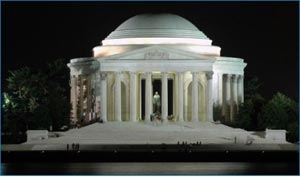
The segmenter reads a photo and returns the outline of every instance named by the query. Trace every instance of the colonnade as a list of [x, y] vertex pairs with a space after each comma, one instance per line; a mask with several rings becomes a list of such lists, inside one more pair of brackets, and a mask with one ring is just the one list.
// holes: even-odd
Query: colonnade
[[81, 120], [87, 118], [87, 115], [91, 120], [93, 116], [91, 113], [93, 109], [92, 103], [93, 101], [92, 92], [92, 88], [91, 79], [90, 75], [77, 75], [79, 76], [72, 75], [70, 80], [71, 92], [72, 113], [73, 121], [76, 121]]
[[[222, 74], [222, 98], [217, 98], [222, 100], [222, 115], [229, 121], [233, 121], [239, 105], [244, 102], [244, 81], [242, 75], [226, 74]], [[91, 110], [91, 78], [88, 76], [71, 76], [71, 99], [73, 112], [73, 116], [78, 120], [83, 112]], [[206, 106], [206, 120], [213, 122], [213, 89], [215, 89], [212, 82], [214, 74], [212, 71], [191, 72], [192, 80], [192, 116], [191, 114], [192, 121], [199, 122], [199, 111], [204, 111], [198, 109], [204, 109], [199, 105], [199, 88], [198, 90], [199, 75], [204, 73], [206, 81], [206, 98], [205, 102]], [[138, 73], [129, 71], [129, 97], [130, 107], [129, 111], [130, 117], [130, 121], [137, 121], [137, 109], [138, 107], [136, 98]], [[177, 101], [176, 107], [177, 113], [177, 121], [182, 122], [184, 121], [184, 76], [185, 72], [176, 72], [177, 80], [175, 87], [176, 87]], [[108, 121], [107, 114], [107, 79], [108, 73], [106, 72], [95, 73], [100, 75], [100, 80], [96, 80], [96, 84], [100, 84], [100, 103], [99, 107], [101, 120]], [[121, 72], [113, 72], [115, 86], [113, 91], [114, 93], [114, 108], [115, 121], [122, 121], [122, 113], [121, 109], [123, 105], [121, 103]], [[150, 121], [150, 117], [152, 113], [152, 82], [153, 72], [145, 72], [145, 103], [145, 121]], [[161, 72], [162, 91], [161, 96], [161, 107], [162, 111], [161, 113], [162, 119], [167, 119], [168, 115], [168, 72]], [[83, 95], [86, 95], [86, 102], [84, 102]]]
[[225, 85], [224, 84], [223, 89], [224, 97], [223, 95], [222, 114], [224, 118], [225, 116], [226, 121], [234, 121], [235, 116], [238, 111], [238, 108], [240, 104], [244, 102], [244, 79], [243, 75], [227, 74], [223, 74], [223, 82]]
[[[137, 72], [129, 72], [130, 80], [130, 91], [129, 95], [130, 103], [130, 121], [137, 121], [137, 101], [135, 97], [137, 89]], [[152, 97], [153, 99], [152, 90], [152, 72], [145, 72], [145, 111], [145, 121], [149, 122], [152, 111]], [[115, 110], [114, 108], [115, 121], [121, 121], [121, 107], [122, 109], [121, 101], [121, 85], [120, 72], [114, 72], [114, 78], [115, 86], [113, 91], [115, 96], [114, 98]], [[184, 110], [184, 101], [183, 78], [184, 72], [178, 72], [174, 74], [176, 74], [178, 79], [177, 86], [177, 92], [178, 104], [177, 102], [178, 120], [180, 122], [184, 122], [184, 116], [183, 114]], [[161, 110], [162, 108], [161, 115], [162, 119], [166, 120], [168, 116], [168, 72], [161, 72], [162, 91], [161, 96]], [[193, 99], [193, 104], [192, 111], [193, 109], [192, 121], [199, 121], [198, 113], [199, 109], [198, 102], [199, 97], [198, 88], [199, 76], [200, 72], [192, 72], [192, 83], [193, 87], [192, 91]], [[107, 73], [101, 71], [101, 110], [101, 116], [104, 121], [107, 121], [107, 105], [106, 107], [107, 99], [107, 93], [106, 89], [107, 85]], [[213, 72], [204, 72], [207, 80], [208, 94], [207, 105], [208, 103], [207, 110], [208, 120], [213, 122], [213, 110], [212, 87], [212, 78]]]

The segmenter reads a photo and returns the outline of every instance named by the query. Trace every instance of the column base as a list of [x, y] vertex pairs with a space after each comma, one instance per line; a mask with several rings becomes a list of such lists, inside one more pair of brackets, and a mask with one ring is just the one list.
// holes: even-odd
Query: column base
[[194, 119], [190, 122], [200, 122], [199, 119]]

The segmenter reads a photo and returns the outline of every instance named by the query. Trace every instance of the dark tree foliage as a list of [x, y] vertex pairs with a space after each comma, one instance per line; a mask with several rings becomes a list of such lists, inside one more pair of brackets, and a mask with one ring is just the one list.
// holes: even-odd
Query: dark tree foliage
[[261, 95], [257, 94], [256, 95], [252, 95], [251, 98], [247, 99], [239, 108], [239, 111], [237, 115], [235, 123], [237, 127], [243, 128], [247, 130], [260, 130], [258, 124], [258, 119], [260, 116], [262, 109], [262, 108], [266, 101], [265, 100]]
[[48, 129], [52, 126], [53, 130], [59, 130], [64, 125], [69, 125], [70, 102], [69, 101], [69, 71], [64, 60], [62, 59], [58, 59], [53, 62], [48, 64], [45, 68], [41, 68], [38, 70], [31, 69], [27, 67], [21, 68], [17, 70], [11, 71], [7, 81], [7, 85], [4, 89], [2, 106], [3, 110], [2, 117], [2, 131], [10, 135], [15, 136], [29, 129]]
[[53, 62], [54, 63], [49, 63], [47, 69], [46, 73], [48, 73], [47, 76], [48, 84], [47, 82], [48, 88], [48, 93], [47, 104], [46, 104], [49, 110], [49, 115], [52, 119], [51, 125], [53, 126], [53, 130], [58, 130], [64, 125], [70, 126], [69, 125], [70, 117], [70, 112], [71, 106], [69, 96], [69, 92], [70, 88], [69, 83], [69, 70], [66, 64], [66, 63], [67, 62], [62, 59], [58, 59]]
[[262, 127], [278, 129], [287, 129], [288, 124], [291, 122], [297, 121], [298, 119], [298, 111], [297, 107], [298, 107], [297, 103], [293, 100], [282, 94], [283, 93], [277, 92], [273, 97], [263, 108], [261, 116], [259, 120], [259, 125]]
[[243, 104], [239, 106], [239, 111], [234, 122], [233, 126], [241, 128], [248, 130], [255, 131], [259, 130], [261, 131], [267, 128], [272, 129], [283, 129], [287, 130], [287, 140], [291, 142], [298, 142], [298, 135], [299, 130], [298, 117], [299, 110], [298, 103], [281, 93], [276, 93], [271, 100], [267, 101], [259, 94], [259, 89], [262, 85], [255, 76], [245, 83], [245, 100]]
[[262, 85], [262, 84], [258, 79], [257, 77], [251, 77], [247, 79], [246, 78], [245, 83], [244, 96], [245, 100], [247, 100], [251, 99], [259, 94], [260, 94], [260, 89]]
[[294, 142], [298, 141], [298, 114], [299, 112], [298, 103], [293, 100], [290, 98], [279, 92], [273, 96], [273, 97], [263, 108], [261, 115], [259, 118], [259, 126], [264, 128], [275, 129], [284, 129], [288, 131], [287, 136], [288, 140]]
[[264, 97], [262, 97], [259, 90], [262, 84], [263, 83], [260, 83], [257, 77], [250, 77], [245, 80], [244, 93], [245, 100], [243, 104], [239, 106], [239, 111], [236, 117], [235, 121], [234, 126], [248, 130], [259, 130], [258, 123], [258, 118], [260, 115], [262, 108], [265, 103], [266, 102]]

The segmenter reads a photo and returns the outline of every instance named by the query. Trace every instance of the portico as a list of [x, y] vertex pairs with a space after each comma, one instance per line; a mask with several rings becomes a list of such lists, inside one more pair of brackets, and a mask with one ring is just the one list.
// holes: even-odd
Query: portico
[[[210, 45], [211, 41], [205, 35], [189, 22], [181, 17], [170, 14], [162, 14], [158, 15], [139, 15], [132, 18], [123, 23], [102, 42], [103, 46], [94, 47], [94, 57], [88, 58], [72, 59], [68, 65], [71, 70], [71, 90], [72, 118], [74, 122], [99, 118], [105, 121], [130, 121], [134, 122], [143, 121], [150, 122], [150, 116], [153, 112], [153, 95], [157, 91], [161, 97], [161, 118], [167, 121], [167, 117], [172, 113], [175, 122], [194, 121], [192, 122], [214, 121], [214, 109], [220, 107], [223, 117], [228, 121], [233, 121], [239, 105], [243, 102], [243, 77], [245, 64], [241, 58], [220, 57], [220, 47]], [[147, 26], [143, 18], [150, 18], [157, 21], [157, 28], [153, 29]], [[161, 84], [161, 90], [154, 90], [155, 80], [159, 80]], [[168, 20], [180, 22], [182, 26], [173, 27]], [[160, 26], [163, 20], [169, 28], [169, 33], [165, 33], [166, 28]], [[140, 35], [153, 35], [147, 38]], [[180, 37], [179, 32], [183, 32]]]

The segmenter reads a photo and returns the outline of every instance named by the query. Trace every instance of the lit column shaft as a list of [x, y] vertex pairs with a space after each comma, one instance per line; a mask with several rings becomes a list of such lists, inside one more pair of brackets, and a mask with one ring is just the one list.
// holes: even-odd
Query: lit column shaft
[[241, 103], [244, 103], [244, 76], [242, 76], [240, 77], [240, 81], [241, 95]]
[[72, 116], [74, 120], [74, 121], [78, 120], [77, 115], [77, 79], [75, 75], [71, 75], [71, 96], [72, 112]]
[[132, 72], [130, 72], [130, 120], [132, 121], [136, 121], [136, 93], [136, 73]]
[[146, 74], [146, 80], [145, 97], [145, 121], [150, 121], [150, 117], [152, 110], [151, 112], [152, 97], [151, 93], [152, 83], [151, 73], [149, 72], [148, 72]]
[[235, 114], [236, 112], [235, 110], [237, 98], [236, 99], [237, 94], [236, 94], [237, 92], [236, 87], [237, 89], [236, 85], [237, 83], [237, 79], [236, 75], [232, 75], [231, 88], [231, 97], [230, 112], [230, 121], [234, 121]]
[[83, 82], [83, 77], [85, 76], [81, 75], [79, 77], [79, 86], [78, 90], [79, 94], [79, 110], [78, 110], [80, 114], [79, 115], [78, 120], [80, 121], [82, 120], [83, 112], [83, 100], [84, 96], [83, 98], [84, 93]]
[[192, 102], [193, 106], [192, 113], [192, 120], [197, 122], [199, 121], [198, 116], [198, 72], [192, 72], [193, 77], [192, 84]]
[[120, 72], [115, 72], [115, 120], [118, 121], [122, 121], [121, 116], [121, 76]]
[[218, 76], [218, 91], [219, 97], [218, 95], [219, 105], [221, 105], [223, 104], [223, 73], [219, 73]]
[[100, 115], [101, 99], [101, 76], [100, 72], [99, 72], [95, 74], [95, 84], [94, 82], [95, 86], [94, 92], [95, 96], [95, 105], [94, 105], [95, 107], [96, 117], [99, 117]]
[[180, 122], [184, 122], [183, 113], [183, 73], [179, 72], [178, 75], [178, 121]]
[[211, 122], [213, 122], [213, 97], [212, 92], [213, 94], [212, 86], [212, 82], [213, 72], [208, 72], [206, 73], [206, 77], [208, 84], [207, 83], [208, 88], [207, 107], [207, 118], [208, 118], [207, 120]]
[[101, 93], [100, 99], [101, 97], [101, 108], [100, 106], [101, 119], [105, 122], [107, 122], [107, 82], [106, 77], [107, 79], [107, 74], [105, 73], [101, 73], [101, 87], [100, 85], [101, 90], [100, 95]]
[[167, 72], [163, 72], [162, 79], [162, 119], [167, 120], [168, 112], [168, 80], [167, 76], [168, 78], [168, 74]]
[[225, 118], [227, 122], [230, 117], [230, 112], [229, 108], [230, 110], [231, 100], [230, 102], [231, 96], [230, 85], [231, 79], [231, 75], [229, 74], [227, 74], [226, 81], [225, 80], [226, 84], [226, 100], [225, 98], [226, 102], [224, 103], [225, 105]]

